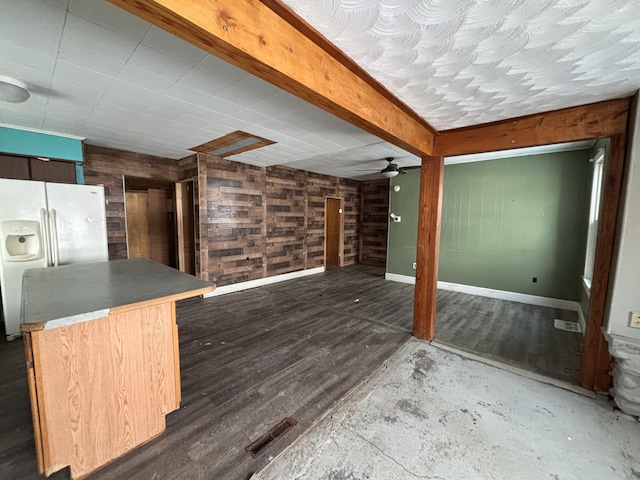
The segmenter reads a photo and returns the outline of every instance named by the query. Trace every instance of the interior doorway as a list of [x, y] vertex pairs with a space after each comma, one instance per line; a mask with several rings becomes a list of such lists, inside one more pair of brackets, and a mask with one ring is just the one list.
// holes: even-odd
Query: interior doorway
[[343, 252], [342, 253], [343, 239], [343, 199], [338, 197], [325, 197], [325, 266], [342, 266]]
[[173, 267], [177, 266], [175, 248], [174, 184], [170, 182], [132, 177], [125, 177], [125, 207], [128, 253], [129, 258], [149, 258], [163, 264]]
[[175, 183], [176, 219], [176, 233], [178, 269], [194, 276], [196, 272], [195, 257], [195, 214], [194, 183], [192, 179]]

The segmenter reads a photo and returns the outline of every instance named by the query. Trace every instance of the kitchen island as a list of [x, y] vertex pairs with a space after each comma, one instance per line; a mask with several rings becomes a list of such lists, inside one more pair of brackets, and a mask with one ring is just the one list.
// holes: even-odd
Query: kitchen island
[[165, 416], [180, 407], [180, 373], [175, 301], [201, 295], [214, 289], [213, 284], [147, 259], [130, 259], [28, 270], [23, 277], [22, 329], [25, 347], [38, 470], [48, 475], [70, 465], [71, 478], [81, 478], [123, 454], [159, 435], [165, 430]]

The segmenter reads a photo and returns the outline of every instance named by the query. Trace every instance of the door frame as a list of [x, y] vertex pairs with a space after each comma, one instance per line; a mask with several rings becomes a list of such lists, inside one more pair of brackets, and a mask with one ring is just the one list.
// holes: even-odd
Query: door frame
[[326, 269], [327, 264], [326, 260], [327, 252], [327, 207], [329, 199], [340, 200], [340, 211], [339, 246], [338, 250], [339, 260], [339, 267], [344, 267], [344, 198], [342, 197], [327, 195], [325, 197], [324, 220], [324, 231], [323, 254], [323, 262]]
[[196, 243], [196, 216], [195, 207], [196, 203], [195, 192], [195, 183], [193, 179], [187, 179], [175, 182], [174, 187], [175, 219], [176, 223], [175, 229], [176, 235], [176, 253], [178, 268], [181, 271], [185, 271], [186, 263], [184, 243], [185, 234], [184, 229], [183, 203], [182, 190], [181, 186], [190, 183], [191, 185], [191, 202], [193, 207], [191, 212], [192, 220], [194, 227], [190, 234], [193, 240], [193, 244], [194, 258], [193, 257], [194, 274], [196, 273], [197, 265], [196, 256], [197, 258]]

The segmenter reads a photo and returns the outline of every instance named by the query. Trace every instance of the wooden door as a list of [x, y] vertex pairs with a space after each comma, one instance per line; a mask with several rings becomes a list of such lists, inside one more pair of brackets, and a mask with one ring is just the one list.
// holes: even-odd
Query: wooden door
[[146, 192], [126, 192], [125, 199], [128, 252], [128, 258], [150, 258], [150, 246], [148, 216], [148, 197]]
[[175, 266], [174, 239], [174, 231], [172, 219], [170, 216], [170, 210], [169, 206], [172, 201], [172, 195], [171, 191], [162, 189], [148, 188], [148, 216], [150, 251], [150, 258], [160, 263], [170, 266]]
[[175, 186], [176, 208], [177, 244], [178, 266], [179, 270], [190, 274], [195, 275], [195, 220], [193, 190], [193, 181], [177, 182]]
[[336, 265], [341, 265], [342, 210], [341, 206], [342, 200], [338, 198], [326, 198], [325, 207], [325, 266]]

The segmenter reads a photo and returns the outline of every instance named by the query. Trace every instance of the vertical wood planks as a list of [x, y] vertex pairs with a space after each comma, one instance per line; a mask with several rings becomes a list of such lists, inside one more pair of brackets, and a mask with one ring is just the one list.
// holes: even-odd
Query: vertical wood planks
[[165, 415], [179, 407], [179, 370], [177, 372], [174, 301], [122, 312], [99, 319], [59, 328], [32, 332], [36, 383], [44, 459], [44, 470], [47, 475], [70, 465], [72, 478], [81, 477], [161, 433], [165, 427]]
[[274, 166], [266, 168], [266, 193], [265, 197], [266, 219], [266, 264], [267, 276], [280, 274], [305, 269], [305, 192], [306, 172], [281, 166]]
[[361, 192], [360, 251], [359, 262], [369, 265], [382, 267], [386, 266], [388, 225], [389, 203], [389, 180], [368, 181], [361, 184]]
[[345, 266], [358, 263], [359, 256], [360, 236], [360, 182], [343, 178], [337, 178], [338, 186], [337, 188], [338, 196], [343, 199], [343, 254], [342, 265]]
[[201, 228], [206, 229], [206, 238], [200, 238], [207, 245], [208, 257], [206, 275], [219, 286], [317, 267], [324, 266], [325, 197], [331, 196], [344, 198], [344, 265], [357, 263], [359, 254], [360, 182], [278, 166], [263, 168], [239, 163], [210, 155], [198, 154], [206, 159], [206, 165], [199, 163], [199, 176], [203, 184], [206, 176], [206, 208], [200, 210], [201, 218], [205, 219]]
[[232, 161], [206, 154], [207, 172], [207, 185], [206, 222], [208, 245], [208, 261], [209, 279], [219, 285], [223, 285], [263, 278], [263, 250], [265, 239], [263, 231], [266, 177], [264, 168]]
[[413, 333], [416, 337], [429, 340], [433, 338], [435, 333], [435, 324], [438, 262], [442, 205], [442, 194], [444, 170], [444, 157], [423, 157], [422, 162], [420, 184], [418, 232], [416, 259], [417, 263], [414, 308], [414, 320]]

